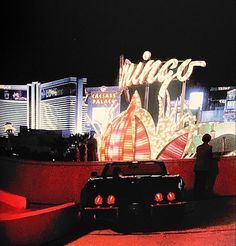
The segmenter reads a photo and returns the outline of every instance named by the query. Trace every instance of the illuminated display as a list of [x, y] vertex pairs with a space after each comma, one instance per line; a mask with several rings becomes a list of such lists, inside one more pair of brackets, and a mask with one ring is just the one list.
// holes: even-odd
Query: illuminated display
[[227, 105], [226, 108], [229, 109], [236, 110], [236, 101], [227, 101]]
[[76, 94], [76, 84], [74, 83], [69, 83], [67, 84], [54, 87], [46, 88], [45, 88], [41, 90], [41, 100], [53, 98], [64, 96], [75, 96]]
[[169, 159], [179, 159], [182, 157], [188, 138], [188, 133], [186, 133], [175, 139], [165, 147], [157, 158], [158, 160]]
[[0, 99], [7, 100], [23, 101], [27, 100], [27, 91], [25, 90], [18, 90], [4, 89], [0, 89]]
[[202, 109], [203, 99], [203, 92], [192, 92], [190, 95], [189, 104], [189, 108], [192, 109]]
[[102, 138], [100, 152], [100, 158], [103, 160], [131, 160], [140, 159], [146, 160], [150, 159], [151, 155], [150, 143], [149, 139], [148, 134], [145, 128], [145, 122], [142, 122], [142, 117], [140, 117], [140, 110], [142, 111], [139, 95], [135, 93], [128, 108], [123, 112], [109, 125]]
[[[153, 61], [155, 60], [149, 60], [145, 62], [140, 62], [137, 64], [135, 64], [126, 59], [123, 65], [120, 70], [119, 87], [124, 88], [128, 87], [132, 85], [145, 84], [149, 84], [153, 83], [157, 81], [162, 83], [164, 82], [171, 81], [176, 78], [180, 81], [184, 82], [189, 78], [192, 73], [195, 66], [205, 67], [206, 65], [205, 61], [192, 61], [192, 59], [188, 59], [184, 61], [179, 66], [179, 61], [176, 59], [171, 59], [165, 62], [159, 60]], [[147, 51], [142, 55], [146, 59], [150, 59], [151, 53]], [[176, 69], [176, 72], [172, 71]]]
[[[125, 91], [129, 87], [133, 85], [151, 84], [157, 81], [161, 83], [157, 98], [158, 102], [158, 121], [156, 126], [152, 117], [148, 111], [142, 107], [140, 97], [138, 91], [133, 94], [128, 108], [113, 120], [106, 128], [101, 137], [100, 146], [100, 160], [120, 160], [129, 160], [170, 159], [174, 158], [179, 159], [186, 155], [187, 150], [198, 127], [195, 115], [194, 117], [185, 101], [177, 98], [175, 106], [171, 105], [170, 96], [168, 90], [168, 86], [172, 80], [177, 79], [182, 82], [186, 81], [190, 76], [195, 66], [206, 67], [205, 61], [192, 61], [190, 58], [184, 61], [179, 65], [178, 59], [171, 59], [164, 63], [159, 60], [150, 60], [151, 53], [147, 51], [142, 55], [145, 62], [133, 63], [127, 59], [120, 63], [119, 83], [119, 87]], [[181, 111], [178, 109], [181, 101]]]
[[[167, 110], [161, 118], [156, 127], [151, 115], [146, 110], [141, 107], [141, 101], [137, 90], [132, 97], [129, 107], [116, 118], [107, 128], [102, 137], [101, 141], [100, 156], [101, 160], [143, 160], [168, 158], [180, 158], [184, 155], [184, 151], [187, 147], [188, 142], [192, 133], [196, 130], [195, 117], [188, 113], [175, 121], [177, 112], [176, 107], [172, 110]], [[171, 149], [177, 146], [179, 147], [173, 152]], [[169, 101], [167, 107], [171, 106]], [[186, 127], [182, 127], [185, 125], [186, 123]]]
[[99, 92], [101, 93], [96, 92], [98, 93], [91, 93], [92, 104], [114, 104], [116, 100], [117, 96], [117, 93], [115, 92], [111, 93], [113, 92], [108, 93], [104, 92]]
[[85, 93], [86, 97], [85, 102], [88, 106], [87, 117], [88, 122], [91, 124], [92, 127], [96, 132], [99, 139], [101, 133], [103, 133], [105, 129], [107, 129], [108, 124], [116, 117], [117, 117], [120, 112], [120, 97], [121, 91], [118, 86], [113, 86], [105, 87], [107, 86], [103, 86], [99, 87], [88, 87], [85, 89]]

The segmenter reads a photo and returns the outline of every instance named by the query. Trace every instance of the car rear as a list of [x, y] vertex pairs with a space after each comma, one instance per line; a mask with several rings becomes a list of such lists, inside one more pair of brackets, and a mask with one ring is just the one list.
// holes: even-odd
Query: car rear
[[87, 220], [98, 220], [113, 221], [130, 218], [131, 219], [139, 219], [161, 217], [164, 214], [173, 213], [173, 215], [183, 213], [185, 203], [183, 200], [183, 180], [178, 176], [164, 176], [158, 175], [146, 176], [126, 177], [116, 179], [112, 178], [103, 178], [92, 180], [87, 184], [87, 198], [84, 202], [84, 214], [87, 218]]

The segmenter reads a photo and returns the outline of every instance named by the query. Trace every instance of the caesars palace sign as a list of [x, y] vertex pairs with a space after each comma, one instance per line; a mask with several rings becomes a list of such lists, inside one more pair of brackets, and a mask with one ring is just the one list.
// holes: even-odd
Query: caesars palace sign
[[94, 92], [92, 93], [91, 94], [92, 104], [114, 104], [115, 100], [116, 102], [117, 92]]
[[180, 61], [176, 59], [171, 59], [163, 63], [161, 60], [151, 60], [151, 54], [148, 50], [143, 53], [143, 58], [144, 62], [140, 62], [137, 64], [132, 63], [127, 58], [120, 68], [119, 81], [119, 86], [122, 90], [132, 85], [147, 84], [151, 84], [154, 82], [158, 82], [166, 84], [169, 84], [171, 80], [177, 79], [182, 82], [186, 81], [192, 73], [195, 66], [206, 67], [206, 61], [192, 61], [192, 59], [186, 59], [179, 65]]

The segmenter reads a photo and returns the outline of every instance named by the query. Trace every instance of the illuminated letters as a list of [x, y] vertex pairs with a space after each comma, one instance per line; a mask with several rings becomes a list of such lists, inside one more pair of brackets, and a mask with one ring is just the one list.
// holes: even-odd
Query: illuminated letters
[[[145, 51], [143, 56], [147, 62], [140, 62], [137, 64], [135, 64], [126, 59], [124, 64], [121, 68], [121, 74], [119, 80], [119, 87], [123, 89], [132, 85], [144, 84], [146, 83], [151, 84], [157, 82], [163, 83], [163, 82], [172, 80], [176, 78], [180, 81], [184, 82], [189, 78], [193, 71], [193, 67], [198, 66], [203, 67], [207, 66], [206, 65], [205, 61], [192, 61], [192, 59], [187, 59], [181, 63], [178, 68], [179, 61], [176, 59], [171, 59], [166, 62], [162, 62], [159, 60], [153, 61], [155, 60], [148, 60], [151, 56], [150, 52], [146, 55]], [[174, 73], [173, 69], [177, 69], [176, 73]]]
[[116, 98], [116, 93], [100, 92], [96, 93], [92, 93], [91, 96], [92, 100], [92, 104], [113, 104], [115, 102]]

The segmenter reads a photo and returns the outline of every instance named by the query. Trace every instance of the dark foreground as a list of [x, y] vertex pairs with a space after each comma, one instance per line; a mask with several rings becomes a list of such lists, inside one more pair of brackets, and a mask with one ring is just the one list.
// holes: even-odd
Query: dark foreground
[[108, 245], [128, 245], [132, 246], [141, 245], [186, 245], [197, 246], [202, 245], [221, 246], [223, 245], [232, 246], [236, 245], [236, 197], [219, 197], [200, 201], [190, 201], [187, 207], [184, 219], [182, 223], [176, 227], [167, 222], [156, 228], [154, 230], [147, 227], [138, 226], [132, 227], [118, 227], [114, 229], [104, 225], [99, 228], [89, 229], [80, 224], [79, 228], [64, 237], [47, 244], [52, 246], [59, 245], [78, 245], [83, 246], [92, 245], [101, 246]]

